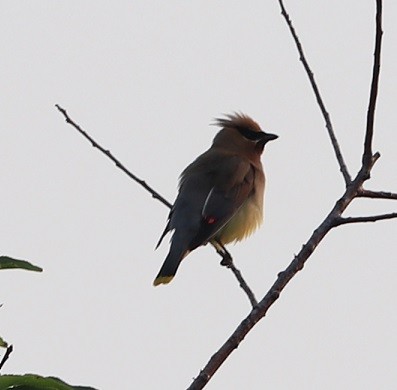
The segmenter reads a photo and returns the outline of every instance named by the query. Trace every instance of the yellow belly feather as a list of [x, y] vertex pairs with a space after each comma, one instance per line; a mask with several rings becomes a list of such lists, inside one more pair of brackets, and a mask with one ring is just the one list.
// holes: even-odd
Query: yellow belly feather
[[223, 243], [221, 244], [227, 244], [234, 241], [240, 241], [253, 233], [261, 224], [263, 220], [263, 199], [253, 197], [247, 200], [243, 206], [238, 211], [223, 228], [222, 227], [215, 237]]

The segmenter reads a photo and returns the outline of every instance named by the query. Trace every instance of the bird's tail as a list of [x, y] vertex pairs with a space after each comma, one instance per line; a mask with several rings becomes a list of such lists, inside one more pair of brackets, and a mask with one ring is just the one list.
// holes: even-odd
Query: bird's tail
[[171, 282], [177, 271], [181, 262], [186, 255], [190, 252], [185, 249], [181, 249], [179, 245], [176, 245], [175, 240], [171, 245], [170, 251], [165, 260], [158, 274], [153, 282], [153, 285], [156, 286], [160, 284], [167, 284]]

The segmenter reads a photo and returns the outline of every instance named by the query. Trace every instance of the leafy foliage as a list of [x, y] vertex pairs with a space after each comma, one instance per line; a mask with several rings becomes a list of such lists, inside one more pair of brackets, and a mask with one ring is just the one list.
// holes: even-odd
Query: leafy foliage
[[0, 256], [0, 270], [3, 269], [23, 269], [31, 271], [41, 272], [44, 270], [43, 269], [30, 263], [27, 261], [23, 260], [19, 260], [6, 256]]
[[58, 378], [52, 377], [42, 377], [37, 375], [31, 374], [24, 375], [6, 375], [0, 376], [0, 390], [14, 389], [17, 390], [97, 390], [91, 387], [81, 386], [73, 386], [69, 385]]
[[5, 348], [7, 348], [8, 344], [7, 343], [4, 339], [0, 337], [0, 347]]

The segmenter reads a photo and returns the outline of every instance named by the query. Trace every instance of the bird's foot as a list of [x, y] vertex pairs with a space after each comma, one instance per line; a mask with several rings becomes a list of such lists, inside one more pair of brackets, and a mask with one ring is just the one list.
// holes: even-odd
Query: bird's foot
[[222, 253], [218, 253], [222, 256], [222, 259], [220, 263], [222, 266], [226, 266], [226, 267], [230, 268], [233, 263], [232, 257], [228, 251]]

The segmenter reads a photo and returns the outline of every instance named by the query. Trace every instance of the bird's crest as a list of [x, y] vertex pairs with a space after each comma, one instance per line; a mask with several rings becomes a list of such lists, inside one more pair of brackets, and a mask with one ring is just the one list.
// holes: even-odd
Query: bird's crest
[[225, 128], [234, 128], [242, 130], [247, 130], [256, 132], [260, 132], [262, 131], [260, 127], [257, 122], [256, 122], [250, 117], [242, 113], [236, 113], [225, 115], [225, 118], [216, 118], [213, 124], [220, 127]]

